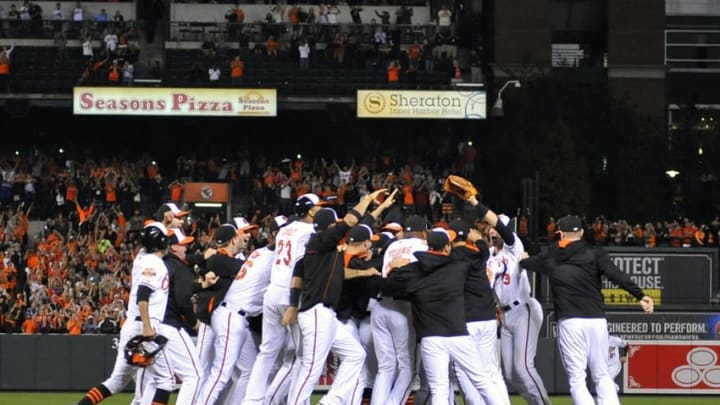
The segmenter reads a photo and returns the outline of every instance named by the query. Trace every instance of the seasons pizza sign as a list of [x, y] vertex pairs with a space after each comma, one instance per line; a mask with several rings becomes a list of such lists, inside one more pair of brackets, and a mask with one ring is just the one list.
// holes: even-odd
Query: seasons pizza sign
[[130, 115], [185, 116], [277, 116], [277, 97], [275, 89], [214, 89], [168, 88], [110, 87], [75, 87], [73, 97], [73, 110], [75, 115]]

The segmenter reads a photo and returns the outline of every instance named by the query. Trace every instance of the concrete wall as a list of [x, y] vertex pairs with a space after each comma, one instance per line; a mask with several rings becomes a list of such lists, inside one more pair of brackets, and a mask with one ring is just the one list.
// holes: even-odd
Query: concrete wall
[[[83, 391], [104, 380], [110, 373], [114, 364], [116, 353], [115, 346], [117, 335], [85, 335], [79, 336], [57, 335], [8, 335], [2, 334], [0, 341], [0, 390], [16, 390], [39, 391], [43, 390], [62, 391]], [[557, 348], [554, 340], [541, 338], [537, 350], [536, 365], [548, 391], [554, 393], [567, 393], [569, 388], [557, 352]]]

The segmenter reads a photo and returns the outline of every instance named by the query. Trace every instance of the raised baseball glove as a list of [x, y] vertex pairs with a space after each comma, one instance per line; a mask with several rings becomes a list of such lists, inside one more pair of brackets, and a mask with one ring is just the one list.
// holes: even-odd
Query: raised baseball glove
[[141, 335], [137, 335], [128, 341], [124, 349], [125, 358], [130, 365], [141, 367], [146, 367], [154, 363], [156, 356], [164, 347], [169, 339], [161, 335], [157, 335], [154, 337], [146, 337]]
[[443, 190], [452, 194], [456, 195], [464, 200], [466, 200], [478, 194], [478, 192], [474, 185], [471, 182], [464, 178], [456, 175], [449, 175], [443, 184]]

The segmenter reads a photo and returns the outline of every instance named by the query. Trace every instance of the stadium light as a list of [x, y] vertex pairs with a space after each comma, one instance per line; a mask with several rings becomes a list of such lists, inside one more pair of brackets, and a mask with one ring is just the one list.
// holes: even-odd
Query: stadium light
[[504, 115], [502, 95], [504, 91], [510, 84], [514, 84], [514, 88], [520, 88], [522, 83], [518, 80], [509, 80], [502, 86], [498, 93], [498, 96], [496, 101], [492, 108], [491, 113], [492, 116], [500, 117]]

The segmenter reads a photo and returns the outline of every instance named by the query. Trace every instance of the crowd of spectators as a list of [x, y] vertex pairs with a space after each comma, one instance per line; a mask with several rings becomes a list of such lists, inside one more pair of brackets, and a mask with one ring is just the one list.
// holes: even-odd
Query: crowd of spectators
[[[447, 159], [430, 160], [381, 154], [356, 160], [338, 162], [330, 159], [294, 157], [271, 162], [265, 155], [240, 152], [236, 157], [203, 159], [178, 157], [175, 168], [161, 172], [156, 162], [144, 157], [135, 161], [101, 160], [88, 159], [78, 162], [44, 154], [0, 156], [0, 257], [0, 331], [16, 333], [115, 333], [123, 323], [129, 288], [132, 259], [139, 247], [136, 239], [143, 224], [164, 202], [171, 201], [181, 204], [184, 183], [200, 181], [228, 182], [232, 184], [234, 209], [260, 227], [254, 232], [250, 248], [264, 245], [269, 221], [276, 214], [291, 215], [294, 198], [304, 193], [314, 192], [333, 205], [341, 215], [369, 191], [382, 187], [400, 190], [397, 209], [407, 214], [417, 213], [436, 223], [446, 222], [463, 213], [463, 203], [441, 193], [440, 185], [449, 172], [472, 177], [475, 152], [467, 142], [449, 150]], [[717, 246], [720, 217], [708, 225], [697, 225], [688, 219], [678, 222], [669, 221], [632, 226], [627, 221], [610, 221], [601, 217], [587, 222], [586, 237], [597, 244], [648, 246]], [[187, 233], [196, 236], [191, 251], [201, 252], [207, 247], [213, 230], [226, 220], [221, 213], [195, 210], [185, 224]], [[526, 215], [518, 217], [518, 232], [523, 239], [529, 237]], [[37, 232], [30, 233], [30, 221], [45, 225]], [[548, 226], [548, 238], [554, 238], [554, 220]]]
[[[716, 217], [709, 223], [699, 223], [689, 218], [685, 217], [632, 224], [623, 219], [615, 220], [609, 220], [602, 215], [592, 220], [584, 218], [585, 229], [584, 236], [587, 241], [598, 246], [633, 246], [650, 248], [661, 247], [687, 248], [692, 247], [718, 247], [720, 239], [720, 216]], [[555, 220], [552, 216], [547, 224], [547, 235], [548, 239], [554, 239], [557, 225]]]
[[[410, 159], [396, 161], [389, 157], [340, 163], [323, 159], [306, 160], [299, 157], [273, 162], [262, 156], [243, 153], [235, 160], [221, 158], [202, 160], [180, 157], [175, 172], [161, 173], [157, 163], [145, 158], [132, 162], [126, 161], [88, 159], [80, 163], [40, 153], [34, 155], [0, 155], [0, 257], [0, 331], [19, 333], [79, 333], [116, 332], [124, 321], [124, 309], [127, 303], [133, 255], [139, 248], [136, 238], [144, 222], [166, 201], [181, 203], [183, 184], [190, 181], [221, 181], [233, 183], [233, 197], [242, 203], [236, 206], [253, 222], [260, 225], [253, 238], [250, 249], [264, 243], [268, 221], [277, 213], [292, 215], [292, 202], [300, 194], [312, 191], [323, 197], [342, 214], [369, 190], [379, 187], [401, 188], [400, 209], [438, 219], [449, 212], [438, 189], [439, 181], [451, 171], [460, 172], [465, 168], [464, 154], [455, 154], [448, 165], [429, 165]], [[196, 236], [192, 251], [204, 251], [213, 230], [226, 220], [221, 213], [193, 212], [186, 226], [188, 233]], [[30, 234], [30, 220], [44, 224], [42, 231]]]

